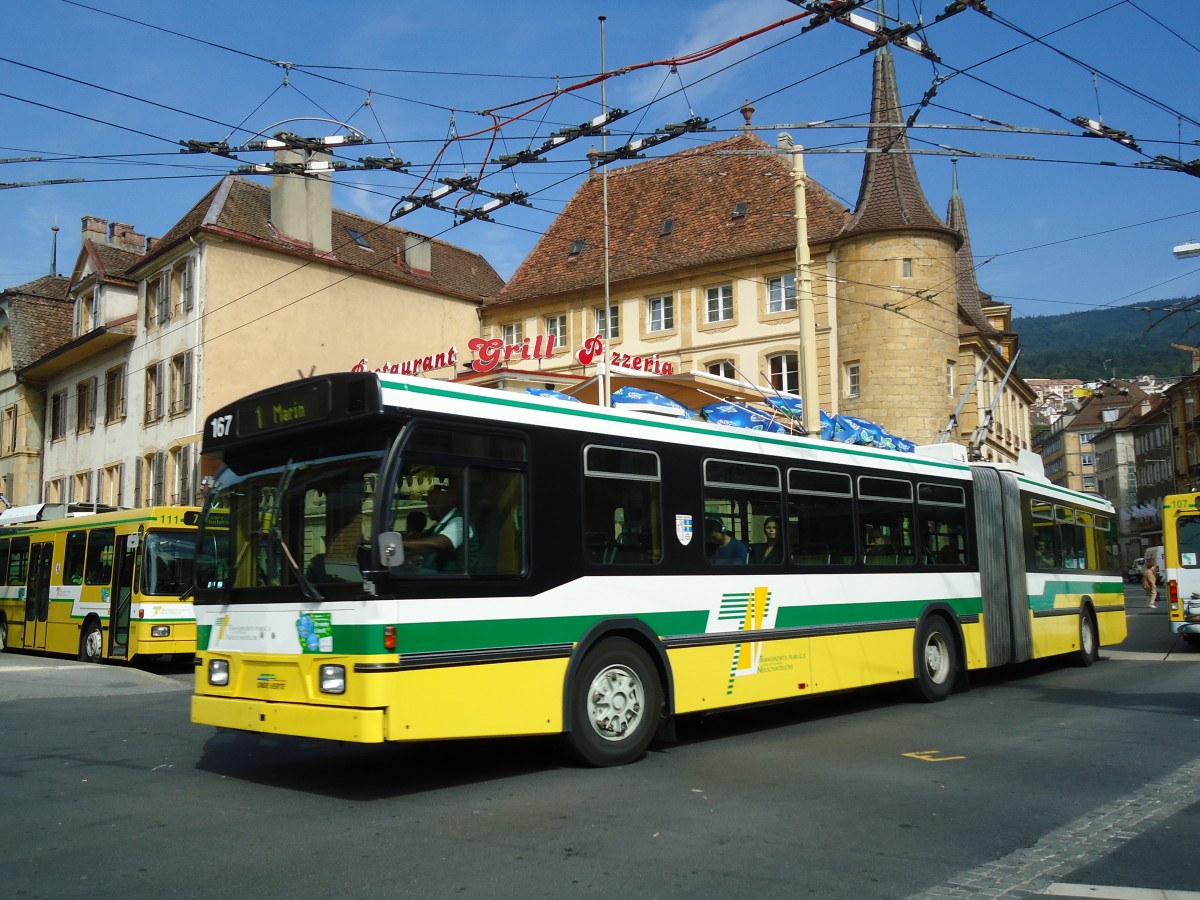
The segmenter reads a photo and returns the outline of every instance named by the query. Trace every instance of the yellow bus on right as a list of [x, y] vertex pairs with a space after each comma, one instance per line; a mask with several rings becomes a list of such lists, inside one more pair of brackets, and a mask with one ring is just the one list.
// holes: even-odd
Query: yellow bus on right
[[1166, 496], [1163, 502], [1163, 542], [1164, 572], [1171, 632], [1182, 636], [1190, 643], [1200, 645], [1200, 491]]

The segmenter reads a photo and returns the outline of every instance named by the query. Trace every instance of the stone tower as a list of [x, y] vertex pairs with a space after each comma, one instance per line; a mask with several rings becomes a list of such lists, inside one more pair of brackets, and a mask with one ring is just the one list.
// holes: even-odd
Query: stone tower
[[840, 365], [838, 409], [842, 413], [878, 422], [894, 433], [919, 443], [930, 443], [947, 422], [955, 404], [946, 370], [958, 358], [959, 338], [956, 255], [963, 238], [934, 213], [921, 188], [908, 147], [893, 60], [886, 44], [875, 53], [868, 151], [854, 213], [836, 241], [838, 309], [837, 352]]

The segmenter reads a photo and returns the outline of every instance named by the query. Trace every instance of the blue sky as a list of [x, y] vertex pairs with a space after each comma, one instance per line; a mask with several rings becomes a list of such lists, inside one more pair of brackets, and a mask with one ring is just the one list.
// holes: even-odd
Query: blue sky
[[[568, 92], [490, 136], [455, 142], [441, 153], [449, 134], [472, 135], [492, 122], [478, 112], [503, 106], [509, 115], [532, 107], [528, 99], [587, 80], [600, 70], [600, 15], [604, 15], [607, 70], [693, 53], [804, 11], [786, 0], [560, 2], [444, 0], [440, 3], [307, 2], [263, 6], [230, 0], [137, 2], [130, 0], [39, 0], [8, 6], [0, 66], [0, 184], [23, 185], [0, 191], [0, 286], [20, 284], [49, 271], [51, 225], [59, 223], [59, 271], [68, 272], [79, 248], [79, 219], [89, 213], [160, 236], [235, 162], [178, 153], [178, 140], [227, 140], [234, 146], [282, 128], [307, 136], [334, 134], [338, 127], [317, 118], [348, 122], [378, 143], [339, 151], [340, 160], [393, 155], [413, 163], [408, 172], [348, 171], [335, 176], [335, 205], [383, 220], [402, 195], [430, 190], [432, 178], [478, 175], [486, 157], [541, 145], [553, 131], [591, 119], [601, 108], [599, 87]], [[996, 20], [970, 10], [933, 25], [946, 0], [888, 0], [886, 13], [906, 22], [925, 21], [924, 36], [942, 63], [894, 49], [903, 101], [916, 105], [938, 77], [937, 91], [918, 117], [912, 147], [959, 154], [958, 170], [981, 286], [1023, 316], [1055, 314], [1113, 305], [1165, 306], [1164, 300], [1200, 294], [1200, 259], [1176, 260], [1170, 250], [1179, 241], [1200, 238], [1200, 178], [1134, 165], [1157, 156], [1200, 159], [1196, 73], [1200, 66], [1200, 3], [1188, 0], [990, 0]], [[863, 160], [864, 129], [802, 127], [806, 122], [865, 123], [872, 68], [864, 34], [833, 22], [801, 34], [804, 20], [773, 29], [695, 64], [647, 67], [607, 80], [607, 103], [633, 112], [614, 126], [609, 147], [694, 115], [709, 118], [714, 132], [670, 140], [651, 152], [659, 155], [730, 135], [743, 123], [738, 109], [750, 99], [756, 125], [784, 125], [807, 149], [807, 172], [849, 207], [855, 203]], [[591, 137], [566, 145], [540, 161], [486, 177], [490, 191], [529, 191], [533, 208], [503, 208], [488, 222], [462, 224], [438, 210], [420, 210], [399, 223], [479, 251], [508, 278], [585, 174]], [[952, 183], [949, 156], [917, 156], [922, 184], [935, 210], [944, 214]], [[1143, 154], [1106, 139], [1081, 137], [1076, 115], [1131, 133]], [[1191, 322], [1178, 315], [1165, 327], [1181, 338]], [[1008, 134], [958, 126], [1012, 125]], [[60, 179], [83, 179], [78, 184], [34, 185]], [[266, 162], [268, 155], [247, 153], [244, 162]], [[775, 128], [760, 133], [774, 144]], [[1165, 314], [1147, 312], [1147, 325]]]

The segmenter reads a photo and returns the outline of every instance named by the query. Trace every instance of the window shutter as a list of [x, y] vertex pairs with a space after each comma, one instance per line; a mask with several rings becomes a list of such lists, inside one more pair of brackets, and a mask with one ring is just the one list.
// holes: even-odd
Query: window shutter
[[118, 464], [116, 472], [116, 496], [115, 494], [113, 505], [118, 506], [122, 506], [124, 493], [124, 479], [125, 465], [123, 462]]
[[134, 500], [133, 501], [134, 507], [142, 507], [143, 488], [144, 460], [139, 456], [135, 462]]
[[193, 361], [193, 351], [189, 351], [185, 354], [184, 363], [184, 370], [181, 401], [182, 409], [186, 410], [190, 410], [192, 406]]

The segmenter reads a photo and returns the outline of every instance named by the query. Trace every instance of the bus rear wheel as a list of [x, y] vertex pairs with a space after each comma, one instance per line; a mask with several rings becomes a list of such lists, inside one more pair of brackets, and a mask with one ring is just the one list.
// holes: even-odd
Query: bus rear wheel
[[0, 615], [0, 653], [8, 648], [8, 624], [6, 618], [2, 615]]
[[949, 697], [953, 690], [957, 667], [955, 645], [950, 625], [941, 616], [931, 615], [921, 625], [914, 647], [915, 677], [908, 690], [909, 698], [921, 702], [939, 702]]
[[1083, 667], [1088, 667], [1098, 658], [1099, 644], [1095, 621], [1089, 609], [1084, 608], [1080, 611], [1079, 634], [1079, 647], [1074, 656], [1076, 664]]
[[566, 735], [569, 751], [583, 763], [599, 767], [623, 765], [634, 761], [643, 755], [655, 735], [662, 706], [662, 693], [656, 668], [644, 650], [633, 642], [623, 638], [611, 638], [602, 642], [585, 657], [572, 683], [570, 732]]
[[81, 637], [78, 659], [84, 662], [99, 663], [103, 656], [103, 646], [101, 629], [97, 621], [91, 620], [85, 624]]

